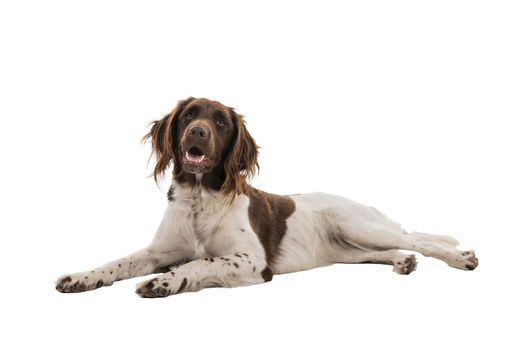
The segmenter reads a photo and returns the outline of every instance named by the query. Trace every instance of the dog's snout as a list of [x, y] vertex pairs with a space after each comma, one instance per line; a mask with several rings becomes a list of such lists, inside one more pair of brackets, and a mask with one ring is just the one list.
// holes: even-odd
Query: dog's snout
[[189, 129], [189, 136], [190, 136], [203, 139], [207, 139], [209, 134], [209, 131], [205, 128], [201, 126], [194, 126]]

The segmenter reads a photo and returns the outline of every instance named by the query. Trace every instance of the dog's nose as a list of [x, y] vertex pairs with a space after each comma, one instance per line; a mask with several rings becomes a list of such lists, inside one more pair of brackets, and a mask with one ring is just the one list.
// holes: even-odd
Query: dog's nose
[[208, 130], [200, 126], [194, 126], [189, 129], [189, 135], [195, 137], [205, 139], [208, 137]]

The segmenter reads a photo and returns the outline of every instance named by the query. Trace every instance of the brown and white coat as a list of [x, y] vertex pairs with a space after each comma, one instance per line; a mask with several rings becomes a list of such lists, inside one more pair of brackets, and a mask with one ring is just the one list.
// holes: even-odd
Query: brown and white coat
[[89, 271], [63, 276], [58, 279], [56, 287], [59, 292], [80, 292], [110, 285], [116, 281], [163, 271], [161, 275], [139, 284], [136, 291], [141, 297], [160, 297], [212, 287], [232, 287], [249, 285], [270, 281], [273, 275], [310, 269], [335, 263], [354, 263], [369, 262], [393, 265], [394, 272], [408, 274], [416, 269], [415, 255], [404, 255], [399, 249], [415, 251], [444, 261], [452, 267], [472, 271], [478, 264], [473, 251], [461, 251], [455, 248], [459, 243], [452, 237], [408, 232], [374, 208], [365, 206], [342, 197], [320, 193], [285, 196], [270, 194], [249, 186], [247, 181], [257, 170], [257, 146], [246, 129], [243, 118], [233, 110], [215, 101], [190, 98], [180, 102], [170, 114], [153, 123], [145, 139], [151, 139], [156, 163], [154, 173], [156, 181], [172, 165], [173, 169], [172, 183], [168, 193], [168, 205], [163, 219], [151, 244], [135, 253]]

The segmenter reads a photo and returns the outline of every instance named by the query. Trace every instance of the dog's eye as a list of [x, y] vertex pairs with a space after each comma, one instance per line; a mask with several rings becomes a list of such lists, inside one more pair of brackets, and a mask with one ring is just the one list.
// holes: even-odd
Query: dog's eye
[[185, 115], [185, 119], [190, 120], [194, 117], [193, 116], [192, 113], [189, 113]]
[[218, 120], [217, 121], [217, 125], [221, 127], [224, 127], [226, 124], [224, 119], [220, 119]]

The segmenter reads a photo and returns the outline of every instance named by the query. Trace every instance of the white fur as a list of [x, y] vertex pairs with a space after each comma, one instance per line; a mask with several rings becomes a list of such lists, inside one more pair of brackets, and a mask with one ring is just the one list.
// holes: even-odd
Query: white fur
[[[266, 258], [264, 250], [249, 222], [248, 215], [249, 198], [244, 195], [238, 195], [230, 205], [219, 192], [211, 192], [198, 185], [193, 188], [187, 185], [180, 185], [173, 182], [174, 190], [173, 194], [174, 200], [169, 202], [166, 211], [153, 240], [149, 246], [127, 257], [113, 261], [91, 271], [60, 277], [58, 285], [67, 278], [72, 280], [63, 284], [64, 291], [81, 291], [95, 289], [100, 280], [103, 285], [110, 285], [115, 281], [150, 274], [160, 267], [176, 263], [182, 260], [193, 260], [173, 270], [174, 274], [170, 272], [155, 280], [160, 283], [167, 282], [172, 293], [178, 291], [184, 277], [191, 278], [184, 291], [195, 291], [210, 285], [220, 285], [230, 287], [264, 282], [261, 273], [266, 267]], [[211, 262], [203, 258], [222, 257]], [[74, 287], [77, 282], [84, 285], [78, 290]], [[150, 282], [148, 281], [139, 286], [139, 289]]]
[[[114, 281], [149, 274], [161, 267], [183, 261], [190, 261], [158, 277], [138, 284], [137, 293], [145, 297], [165, 296], [186, 291], [196, 291], [206, 287], [219, 286], [233, 287], [264, 282], [263, 273], [267, 266], [265, 251], [257, 235], [250, 224], [248, 212], [250, 201], [247, 195], [238, 195], [230, 205], [220, 193], [204, 189], [198, 182], [196, 186], [182, 185], [173, 182], [173, 201], [169, 202], [163, 219], [151, 244], [147, 247], [125, 258], [119, 259], [91, 271], [65, 276], [59, 279], [57, 287], [60, 291], [70, 292], [94, 289], [103, 285], [111, 285]], [[287, 220], [287, 229], [272, 267], [273, 272], [278, 274], [304, 270], [340, 262], [352, 263], [365, 262], [375, 262], [393, 265], [396, 272], [406, 274], [414, 270], [416, 263], [414, 256], [403, 255], [397, 249], [411, 250], [443, 260], [451, 266], [463, 269], [471, 269], [478, 264], [473, 252], [461, 252], [454, 247], [459, 243], [451, 237], [405, 232], [402, 227], [374, 208], [365, 206], [342, 197], [320, 193], [290, 196], [295, 203], [295, 211]]]
[[[397, 273], [399, 268], [395, 263], [407, 257], [396, 251], [385, 254], [379, 252], [400, 249], [417, 251], [425, 255], [437, 258], [447, 262], [450, 266], [465, 269], [471, 264], [474, 256], [472, 252], [462, 252], [454, 248], [458, 243], [454, 238], [446, 236], [440, 236], [418, 233], [408, 233], [397, 223], [393, 221], [374, 208], [363, 205], [342, 197], [323, 193], [314, 193], [292, 196], [297, 208], [287, 221], [288, 230], [281, 244], [281, 252], [274, 266], [274, 273], [285, 273], [299, 271], [340, 262], [352, 263], [365, 262], [375, 262], [388, 263], [394, 265], [394, 269]], [[335, 233], [340, 233], [347, 244], [343, 250], [339, 245], [331, 243], [329, 235]]]

